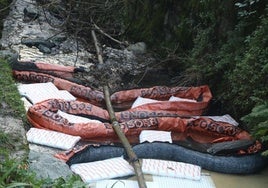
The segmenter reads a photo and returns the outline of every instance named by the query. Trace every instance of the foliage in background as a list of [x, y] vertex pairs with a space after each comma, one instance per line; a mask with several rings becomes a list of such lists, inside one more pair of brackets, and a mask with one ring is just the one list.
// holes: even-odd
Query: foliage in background
[[[233, 28], [227, 30], [227, 33], [226, 37], [220, 37], [212, 40], [215, 36], [215, 27], [208, 26], [207, 28], [201, 29], [199, 33], [194, 40], [195, 44], [189, 55], [190, 56], [189, 61], [191, 65], [186, 71], [192, 71], [199, 75], [201, 75], [199, 83], [209, 84], [216, 99], [222, 102], [223, 106], [223, 113], [229, 113], [237, 119], [249, 113], [255, 104], [251, 97], [256, 97], [263, 100], [267, 100], [268, 85], [267, 80], [267, 71], [265, 67], [267, 66], [267, 57], [268, 53], [267, 46], [267, 38], [268, 34], [267, 21], [267, 11], [265, 1], [249, 1], [253, 4], [247, 3], [250, 2], [246, 0], [240, 5], [241, 7], [236, 6], [236, 21]], [[251, 11], [244, 11], [249, 9]]]
[[222, 1], [218, 0], [210, 1], [196, 1], [192, 0], [188, 1], [182, 1], [167, 0], [163, 1], [126, 1], [131, 8], [127, 8], [128, 16], [126, 22], [130, 25], [126, 35], [135, 41], [143, 40], [154, 48], [161, 58], [169, 61], [164, 61], [174, 72], [174, 80], [177, 85], [185, 85], [189, 86], [194, 85], [208, 84], [213, 92], [214, 100], [219, 101], [222, 105], [221, 113], [228, 113], [238, 120], [243, 116], [249, 113], [255, 104], [251, 97], [256, 97], [265, 101], [268, 99], [267, 62], [268, 53], [267, 46], [268, 33], [267, 24], [267, 1], [261, 0], [242, 0], [236, 1], [230, 0]]
[[232, 101], [235, 107], [237, 105], [236, 113], [245, 114], [249, 113], [258, 101], [254, 101], [253, 99], [258, 98], [263, 102], [268, 100], [268, 7], [265, 15], [260, 18], [261, 22], [251, 34], [245, 37], [244, 44], [245, 48], [244, 53], [237, 57], [237, 61], [235, 63], [234, 69], [230, 71], [229, 77], [225, 79], [230, 86], [230, 93], [225, 96], [224, 98], [227, 102]]
[[[256, 106], [252, 109], [251, 113], [243, 117], [242, 120], [243, 121], [248, 125], [249, 125], [252, 131], [254, 137], [258, 139], [267, 145], [268, 141], [268, 102], [266, 102], [264, 103]], [[268, 150], [266, 147], [266, 149], [263, 153], [263, 155], [268, 156]]]
[[[220, 115], [227, 113], [231, 114], [237, 120], [251, 112], [253, 107], [268, 101], [268, 5], [267, 1], [261, 0], [240, 0], [236, 1], [230, 0], [223, 1], [219, 0], [207, 1], [208, 0], [196, 1], [192, 0], [186, 1], [165, 0], [163, 1], [130, 1], [125, 1], [126, 10], [124, 19], [126, 28], [124, 30], [126, 34], [125, 40], [144, 41], [154, 50], [166, 65], [175, 72], [174, 82], [178, 85], [185, 85], [189, 86], [194, 85], [208, 84], [213, 92], [214, 100], [221, 104]], [[255, 125], [248, 125], [249, 122], [242, 122], [249, 128]], [[261, 127], [256, 125], [255, 132]]]
[[9, 6], [12, 1], [13, 0], [0, 0], [0, 39], [2, 35], [2, 32], [1, 32], [3, 28], [3, 22], [2, 22], [8, 13], [9, 11]]

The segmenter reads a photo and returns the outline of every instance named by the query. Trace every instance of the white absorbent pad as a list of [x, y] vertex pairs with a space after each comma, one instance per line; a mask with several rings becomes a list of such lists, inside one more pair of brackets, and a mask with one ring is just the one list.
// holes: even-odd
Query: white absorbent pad
[[[186, 179], [176, 178], [167, 177], [163, 176], [152, 176], [152, 181], [150, 178], [150, 181], [146, 181], [146, 184], [147, 188], [216, 188], [216, 187], [212, 179], [209, 175], [202, 175], [200, 180], [198, 181]], [[118, 179], [114, 180], [104, 180], [96, 182], [95, 188], [139, 188], [138, 183], [137, 181], [121, 179]]]
[[[131, 108], [136, 108], [134, 107], [140, 106], [146, 104], [154, 103], [159, 102], [163, 102], [165, 101], [154, 100], [156, 99], [144, 98], [139, 96], [134, 102], [135, 103], [133, 103]], [[168, 101], [183, 101], [192, 102], [196, 102], [196, 100], [183, 98], [171, 96]]]
[[19, 94], [25, 97], [31, 102], [34, 104], [48, 99], [53, 99], [53, 98], [57, 99], [72, 100], [76, 100], [76, 99], [72, 94], [65, 90], [58, 90], [58, 89], [53, 83], [50, 82], [46, 83], [40, 83], [26, 84], [22, 84], [18, 85]]
[[202, 188], [216, 188], [216, 187], [211, 177], [202, 175], [199, 181], [190, 180], [188, 179], [174, 178], [162, 176], [153, 176], [153, 182], [158, 184], [159, 187], [164, 188]]
[[75, 145], [81, 138], [80, 136], [74, 136], [58, 132], [54, 131], [41, 129], [36, 128], [32, 128], [26, 133], [27, 141], [36, 144], [38, 144], [55, 148], [58, 148], [64, 150], [68, 150], [72, 149]]
[[131, 108], [136, 108], [134, 107], [140, 106], [146, 104], [158, 102], [162, 102], [160, 101], [148, 98], [144, 98], [139, 96], [134, 102], [135, 103], [133, 103]]
[[88, 118], [83, 117], [71, 114], [66, 113], [62, 111], [58, 110], [57, 113], [57, 114], [66, 119], [71, 123], [101, 123], [101, 121], [97, 120], [95, 120]]
[[[95, 186], [97, 188], [139, 188], [138, 181], [130, 180], [123, 180], [117, 179], [119, 180], [106, 180], [98, 181]], [[161, 188], [163, 187], [159, 187], [157, 182], [148, 182], [147, 180], [146, 184], [147, 188]]]
[[[115, 158], [107, 159], [105, 160], [92, 162], [75, 164], [71, 165], [71, 169], [74, 173], [79, 175], [85, 183], [90, 183], [95, 182], [101, 180], [116, 178], [127, 176], [135, 174], [132, 166], [125, 160], [121, 157], [117, 157]], [[142, 159], [142, 172], [145, 174], [170, 177], [178, 178], [182, 178], [190, 180], [201, 180], [201, 167], [199, 166], [186, 163], [170, 161], [150, 159]]]
[[229, 114], [226, 114], [222, 116], [207, 116], [210, 118], [214, 120], [215, 121], [225, 122], [235, 126], [237, 126], [240, 124], [232, 118]]
[[150, 130], [145, 130], [141, 131], [141, 132], [139, 136], [140, 143], [147, 142], [145, 141], [150, 142], [158, 141], [161, 142], [167, 142], [172, 143], [172, 141], [171, 132], [167, 131]]
[[164, 160], [148, 159], [142, 159], [142, 169], [143, 173], [148, 174], [160, 176], [165, 176], [179, 178], [183, 178], [193, 180], [200, 180], [201, 176], [201, 167], [199, 166], [181, 162], [169, 161]]
[[113, 158], [105, 160], [86, 163], [73, 164], [70, 168], [74, 173], [79, 175], [85, 183], [91, 183], [100, 180], [108, 179], [127, 176], [132, 175], [134, 174], [134, 170], [132, 166], [125, 160], [121, 157], [115, 157], [117, 158]]
[[169, 99], [169, 101], [179, 101], [192, 102], [198, 102], [196, 100], [192, 99], [181, 98], [179, 97], [171, 96]]
[[[240, 124], [232, 118], [229, 114], [226, 114], [222, 116], [202, 116], [203, 117], [209, 118], [213, 120], [214, 121], [223, 122], [228, 123], [234, 126], [238, 126]], [[199, 117], [201, 116], [199, 116], [194, 116], [198, 118]]]

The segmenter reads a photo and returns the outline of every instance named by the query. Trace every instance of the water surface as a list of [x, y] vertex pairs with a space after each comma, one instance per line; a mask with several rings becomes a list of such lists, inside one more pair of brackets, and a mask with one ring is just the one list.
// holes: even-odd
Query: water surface
[[259, 172], [255, 174], [247, 175], [237, 175], [225, 174], [208, 171], [204, 171], [209, 173], [215, 184], [216, 188], [267, 188], [268, 186], [268, 168], [267, 166], [264, 170]]

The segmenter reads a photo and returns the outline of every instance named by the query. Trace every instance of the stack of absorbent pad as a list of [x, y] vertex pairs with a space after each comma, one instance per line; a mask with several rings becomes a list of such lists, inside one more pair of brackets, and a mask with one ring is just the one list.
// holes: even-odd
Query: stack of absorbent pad
[[72, 149], [81, 138], [80, 136], [74, 136], [58, 132], [54, 131], [41, 129], [35, 128], [31, 128], [26, 134], [27, 140], [28, 142], [41, 145], [47, 146], [64, 150], [68, 150]]

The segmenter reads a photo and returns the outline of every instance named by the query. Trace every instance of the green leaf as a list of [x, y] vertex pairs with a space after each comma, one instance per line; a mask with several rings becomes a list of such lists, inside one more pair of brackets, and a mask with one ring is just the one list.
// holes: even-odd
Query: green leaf
[[11, 168], [2, 175], [0, 179], [0, 182], [2, 182], [11, 174], [13, 170], [17, 168], [20, 162], [17, 162], [13, 164]]
[[262, 153], [263, 156], [268, 156], [268, 150], [267, 150], [263, 152]]

